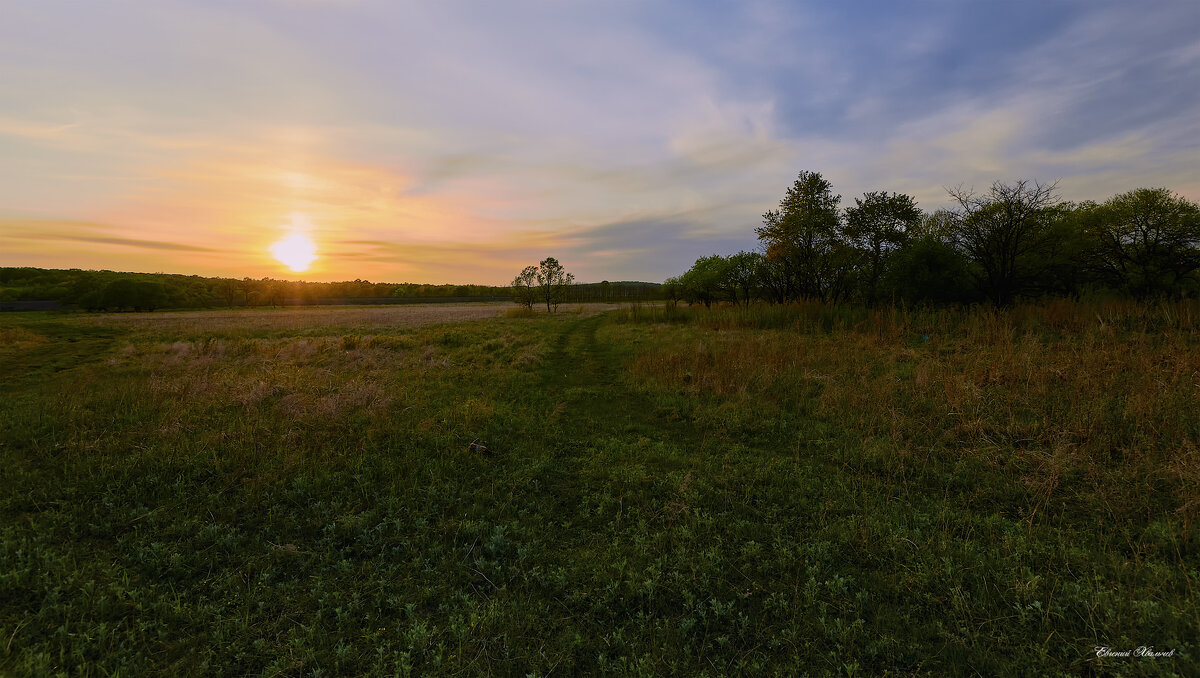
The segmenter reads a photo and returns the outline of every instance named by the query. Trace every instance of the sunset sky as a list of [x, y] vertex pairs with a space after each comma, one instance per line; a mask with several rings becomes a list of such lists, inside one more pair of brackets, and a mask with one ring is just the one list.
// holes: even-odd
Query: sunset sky
[[[987, 187], [994, 179], [1059, 179], [1062, 198], [1099, 200], [1132, 188], [1161, 185], [1200, 201], [1200, 2], [1005, 1], [849, 2], [454, 1], [246, 0], [81, 2], [0, 0], [0, 266], [76, 267], [243, 277], [505, 284], [525, 265], [555, 255], [581, 280], [659, 280], [684, 271], [697, 256], [755, 248], [754, 229], [802, 169], [825, 173], [846, 202], [867, 190], [908, 191], [928, 211], [948, 204], [945, 186]], [[317, 258], [305, 273], [294, 273], [272, 256], [271, 245], [298, 233], [315, 243]]]

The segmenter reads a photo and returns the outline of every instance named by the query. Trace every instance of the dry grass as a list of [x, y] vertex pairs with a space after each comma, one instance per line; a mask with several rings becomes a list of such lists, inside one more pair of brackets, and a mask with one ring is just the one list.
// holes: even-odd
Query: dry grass
[[0, 350], [9, 349], [17, 349], [24, 348], [45, 342], [48, 338], [22, 327], [0, 327]]
[[[406, 328], [438, 323], [446, 323], [500, 317], [535, 317], [545, 313], [544, 308], [527, 311], [508, 302], [470, 302], [472, 303], [337, 307], [317, 307], [138, 313], [115, 313], [88, 315], [79, 320], [82, 324], [100, 327], [113, 327], [145, 332], [167, 333], [218, 333], [232, 331], [322, 331], [331, 329], [352, 328], [364, 331], [380, 331], [390, 328]], [[615, 304], [589, 303], [560, 306], [558, 312], [590, 315], [618, 308]]]
[[[638, 353], [629, 369], [633, 378], [654, 388], [715, 397], [713, 417], [732, 417], [733, 424], [754, 425], [738, 413], [798, 412], [849, 431], [897, 456], [919, 459], [931, 453], [968, 455], [1001, 470], [1020, 473], [1048, 501], [1068, 477], [1079, 478], [1094, 497], [1112, 505], [1146, 505], [1137, 493], [1170, 488], [1172, 507], [1192, 519], [1200, 506], [1200, 419], [1195, 403], [1200, 399], [1200, 336], [1194, 304], [1149, 307], [1123, 303], [1097, 305], [1056, 302], [1004, 311], [906, 313], [894, 310], [867, 313], [828, 324], [828, 331], [758, 330], [744, 327], [755, 323], [753, 311], [696, 313], [693, 327], [655, 326], [650, 347]], [[794, 309], [795, 324], [814, 323], [815, 308]]]
[[[190, 421], [198, 427], [211, 412], [231, 408], [241, 411], [239, 416], [334, 426], [358, 416], [377, 419], [397, 410], [420, 406], [416, 385], [438, 380], [449, 369], [488, 368], [500, 357], [505, 364], [523, 369], [540, 361], [541, 347], [509, 329], [496, 331], [464, 350], [450, 351], [462, 343], [453, 332], [442, 335], [338, 335], [307, 337], [210, 339], [191, 341], [126, 343], [105, 362], [109, 369], [119, 372], [137, 371], [145, 375], [147, 398], [177, 405], [165, 408], [163, 432], [179, 432], [179, 422]], [[464, 413], [489, 414], [492, 408], [483, 396], [465, 399]]]
[[[568, 304], [560, 305], [557, 312], [561, 314], [584, 315], [589, 316], [604, 312], [624, 308], [617, 304], [588, 302], [590, 303]], [[507, 318], [534, 318], [548, 314], [544, 306], [536, 305], [532, 308], [526, 308], [521, 306], [511, 307], [502, 314]]]
[[463, 321], [495, 317], [513, 306], [503, 302], [490, 303], [436, 304], [342, 307], [334, 308], [324, 307], [140, 313], [102, 314], [87, 316], [83, 323], [98, 326], [111, 326], [160, 332], [218, 332], [230, 330], [273, 331], [290, 331], [333, 328], [380, 328], [411, 327], [435, 323]]

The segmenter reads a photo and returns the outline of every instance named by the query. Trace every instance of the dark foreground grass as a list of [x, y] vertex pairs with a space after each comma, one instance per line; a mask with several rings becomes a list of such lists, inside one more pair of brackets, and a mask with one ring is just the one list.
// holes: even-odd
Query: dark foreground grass
[[[569, 314], [404, 328], [321, 323], [242, 326], [99, 322], [68, 316], [0, 316], [0, 675], [574, 675], [1195, 675], [1200, 671], [1197, 515], [1200, 349], [1189, 315], [1045, 306], [1003, 314], [896, 315], [816, 309]], [[1094, 647], [1174, 649], [1174, 657], [1100, 659]]]

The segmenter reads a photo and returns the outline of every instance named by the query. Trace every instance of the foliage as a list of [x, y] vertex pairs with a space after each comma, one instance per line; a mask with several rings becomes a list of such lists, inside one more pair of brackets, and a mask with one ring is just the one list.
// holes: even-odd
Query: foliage
[[987, 193], [950, 189], [959, 209], [922, 214], [912, 196], [884, 191], [867, 192], [851, 206], [839, 212], [840, 198], [821, 174], [804, 171], [788, 189], [778, 209], [767, 212], [758, 233], [763, 252], [705, 256], [670, 284], [671, 293], [692, 303], [748, 305], [756, 299], [777, 304], [809, 299], [874, 304], [891, 300], [930, 304], [987, 302], [997, 307], [1048, 296], [1125, 295], [1137, 298], [1194, 296], [1200, 293], [1200, 206], [1164, 189], [1141, 189], [1116, 196], [1104, 204], [1059, 202], [1054, 185], [1021, 180], [1010, 183], [995, 182]]
[[[78, 307], [86, 310], [185, 309], [225, 307], [403, 304], [466, 301], [499, 301], [513, 298], [511, 286], [401, 284], [377, 283], [359, 280], [332, 283], [259, 279], [208, 278], [181, 275], [25, 268], [0, 268], [0, 301], [52, 301], [64, 308]], [[624, 302], [662, 299], [660, 284], [635, 281], [572, 284], [561, 302]], [[117, 298], [105, 299], [104, 288], [115, 281], [149, 282], [162, 287], [165, 301], [152, 294], [154, 304], [124, 304], [130, 298], [128, 288]]]
[[831, 183], [817, 172], [803, 171], [788, 190], [778, 208], [763, 214], [763, 226], [755, 230], [764, 248], [767, 260], [780, 269], [785, 299], [811, 298], [836, 300], [844, 291], [845, 274], [849, 263], [849, 247], [840, 239], [842, 222], [838, 206], [841, 197], [833, 193]]
[[846, 209], [844, 236], [864, 254], [865, 261], [862, 287], [867, 305], [875, 305], [880, 293], [879, 284], [887, 265], [889, 255], [907, 245], [911, 233], [922, 220], [923, 215], [912, 197], [904, 194], [890, 194], [885, 191], [874, 191], [855, 199], [855, 205]]
[[1021, 296], [1044, 290], [1046, 280], [1056, 261], [1052, 254], [1056, 250], [1058, 230], [1054, 228], [1057, 211], [1056, 185], [1019, 180], [1010, 184], [995, 182], [988, 193], [979, 195], [963, 189], [952, 190], [951, 194], [960, 205], [955, 224], [956, 242], [973, 265], [978, 288], [995, 306], [1008, 306]]
[[718, 254], [698, 259], [691, 268], [678, 279], [682, 287], [684, 297], [691, 303], [701, 303], [709, 307], [716, 301], [727, 298], [729, 294], [731, 268], [727, 259]]
[[[188, 308], [290, 305], [378, 303], [398, 300], [415, 301], [486, 299], [497, 300], [509, 295], [509, 287], [470, 285], [435, 285], [375, 283], [362, 280], [329, 283], [245, 278], [241, 280], [155, 273], [132, 273], [105, 271], [37, 269], [33, 268], [0, 268], [0, 300], [53, 300], [67, 306], [75, 305], [88, 310], [126, 310], [158, 308]], [[105, 291], [112, 285], [111, 294]]]
[[153, 311], [168, 304], [168, 294], [164, 285], [156, 281], [124, 278], [120, 278], [107, 283], [103, 288], [87, 292], [80, 297], [80, 305], [89, 310], [114, 310]]
[[533, 266], [527, 266], [512, 281], [511, 286], [513, 301], [521, 305], [527, 309], [531, 309], [538, 299], [537, 279], [538, 275], [538, 268]]
[[938, 238], [926, 236], [915, 240], [891, 256], [886, 270], [881, 280], [881, 288], [893, 296], [887, 301], [898, 302], [935, 304], [964, 303], [974, 299], [974, 282], [969, 273], [968, 262], [958, 250]]
[[664, 292], [670, 301], [686, 300], [690, 303], [700, 303], [708, 307], [717, 302], [727, 301], [737, 305], [747, 305], [762, 294], [764, 270], [768, 264], [760, 253], [743, 251], [730, 256], [713, 255], [699, 258], [689, 270], [677, 278], [668, 279], [664, 284]]
[[687, 297], [684, 286], [679, 277], [669, 277], [662, 283], [662, 292], [665, 300], [669, 302], [672, 306], [676, 305], [679, 301]]
[[1113, 287], [1138, 298], [1178, 296], [1185, 290], [1195, 288], [1195, 273], [1200, 267], [1200, 207], [1165, 188], [1133, 190], [1114, 197], [1103, 204], [1086, 206], [1082, 211], [1083, 226], [1095, 241], [1090, 263], [1098, 277]]
[[567, 299], [574, 281], [574, 275], [565, 271], [564, 267], [554, 257], [548, 257], [540, 262], [535, 274], [539, 294], [541, 299], [545, 302], [548, 312], [557, 311], [558, 305]]
[[725, 286], [733, 303], [747, 305], [761, 294], [763, 272], [767, 264], [763, 255], [756, 252], [742, 251], [727, 257], [727, 267], [725, 272], [727, 280]]

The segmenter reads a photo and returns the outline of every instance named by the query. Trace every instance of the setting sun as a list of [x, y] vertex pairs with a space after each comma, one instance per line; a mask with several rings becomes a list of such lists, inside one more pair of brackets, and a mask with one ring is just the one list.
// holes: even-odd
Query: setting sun
[[306, 235], [302, 233], [293, 233], [276, 242], [271, 246], [270, 251], [278, 261], [289, 267], [293, 272], [302, 272], [307, 270], [310, 265], [317, 257], [315, 243]]

